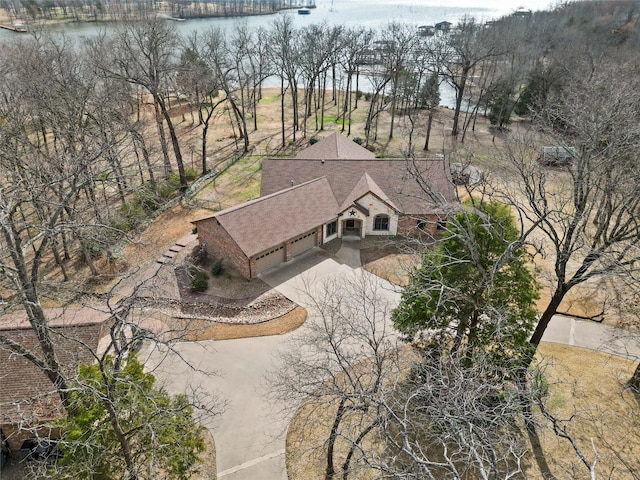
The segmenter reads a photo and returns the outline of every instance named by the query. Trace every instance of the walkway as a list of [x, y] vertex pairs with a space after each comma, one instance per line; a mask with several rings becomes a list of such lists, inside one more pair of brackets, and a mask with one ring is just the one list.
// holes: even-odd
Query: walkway
[[337, 259], [343, 263], [353, 268], [357, 268], [361, 267], [360, 249], [361, 241], [359, 237], [343, 237], [341, 247], [336, 254]]
[[174, 266], [181, 264], [184, 257], [190, 253], [188, 247], [195, 243], [197, 239], [197, 234], [189, 234], [180, 238], [155, 261], [149, 263], [131, 275], [120, 280], [113, 293], [114, 297], [121, 299], [135, 295], [145, 297], [155, 297], [174, 300], [180, 300], [180, 295], [174, 272]]

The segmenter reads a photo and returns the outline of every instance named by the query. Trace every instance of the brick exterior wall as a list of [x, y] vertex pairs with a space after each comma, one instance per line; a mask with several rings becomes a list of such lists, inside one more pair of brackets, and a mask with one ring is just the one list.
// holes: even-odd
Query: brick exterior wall
[[223, 259], [223, 264], [227, 263], [237, 270], [243, 276], [248, 279], [252, 279], [252, 274], [255, 270], [255, 262], [248, 259], [237, 244], [224, 228], [219, 223], [214, 217], [203, 219], [193, 223], [197, 228], [198, 236], [200, 244], [206, 244], [208, 255]]
[[291, 240], [287, 240], [284, 245], [285, 255], [285, 262], [289, 262], [292, 258], [292, 247], [291, 249], [292, 242]]
[[[398, 235], [415, 236], [419, 236], [424, 234], [433, 235], [436, 233], [439, 218], [438, 215], [430, 214], [432, 215], [400, 215], [398, 221]], [[423, 229], [418, 228], [418, 218], [424, 218], [425, 225]]]

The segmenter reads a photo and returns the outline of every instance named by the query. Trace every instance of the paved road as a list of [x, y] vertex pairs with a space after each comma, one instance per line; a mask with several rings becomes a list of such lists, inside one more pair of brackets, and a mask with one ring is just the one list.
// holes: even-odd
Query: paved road
[[[283, 480], [287, 478], [284, 458], [286, 429], [289, 420], [275, 415], [273, 407], [263, 393], [264, 375], [275, 368], [275, 354], [295, 333], [286, 335], [215, 342], [211, 341], [182, 343], [176, 347], [180, 355], [201, 371], [195, 372], [174, 356], [164, 357], [155, 351], [147, 363], [147, 367], [162, 363], [155, 372], [157, 377], [163, 380], [171, 391], [180, 392], [195, 386], [216, 394], [229, 403], [225, 412], [207, 425], [213, 433], [216, 442], [218, 478], [225, 480]], [[369, 274], [360, 268], [352, 268], [355, 245], [345, 242], [342, 251], [333, 257], [321, 249], [316, 249], [298, 258], [281, 268], [263, 275], [263, 280], [297, 303], [308, 308], [309, 314], [313, 315], [307, 292], [312, 292], [325, 281], [334, 281], [340, 277]], [[625, 342], [617, 330], [596, 324], [558, 316], [553, 319], [542, 340], [592, 348], [608, 352], [622, 354], [628, 353], [640, 359], [640, 342]], [[391, 302], [398, 302], [400, 295], [396, 288], [382, 280], [383, 292]]]
[[552, 319], [543, 336], [542, 341], [558, 343], [568, 345], [582, 347], [635, 359], [640, 359], [640, 343], [637, 336], [626, 331], [597, 323], [560, 315], [556, 315]]

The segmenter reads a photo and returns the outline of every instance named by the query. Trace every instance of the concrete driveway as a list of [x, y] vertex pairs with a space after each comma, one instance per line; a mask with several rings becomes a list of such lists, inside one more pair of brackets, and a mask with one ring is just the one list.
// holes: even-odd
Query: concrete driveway
[[[287, 480], [285, 464], [285, 436], [289, 420], [277, 414], [264, 393], [262, 385], [266, 374], [276, 368], [275, 360], [277, 352], [296, 332], [283, 335], [223, 341], [186, 342], [177, 344], [173, 353], [159, 350], [152, 352], [145, 364], [171, 392], [187, 392], [194, 388], [214, 393], [227, 403], [226, 411], [206, 425], [211, 431], [216, 443], [218, 478], [228, 480]], [[371, 275], [361, 269], [355, 269], [340, 262], [322, 249], [316, 248], [279, 268], [263, 275], [262, 279], [295, 302], [307, 308], [309, 316], [313, 314], [308, 295], [321, 285], [324, 280], [357, 275]], [[370, 276], [385, 285], [384, 292], [393, 303], [399, 300], [398, 290], [389, 283]]]
[[[287, 480], [285, 461], [285, 438], [288, 419], [277, 415], [263, 391], [264, 376], [275, 368], [276, 353], [296, 332], [278, 336], [221, 341], [186, 342], [178, 344], [172, 354], [158, 351], [152, 352], [146, 364], [171, 392], [183, 392], [195, 388], [214, 393], [227, 402], [226, 410], [207, 425], [215, 438], [218, 470], [218, 478], [226, 480]], [[391, 304], [397, 304], [401, 295], [397, 288], [359, 268], [350, 267], [345, 260], [353, 256], [349, 250], [333, 257], [322, 249], [316, 248], [277, 269], [262, 275], [262, 279], [295, 302], [307, 308], [310, 316], [314, 314], [308, 296], [321, 287], [323, 281], [335, 281], [339, 278], [359, 275], [373, 277], [382, 287], [379, 291], [386, 296]], [[640, 342], [622, 342], [620, 332], [594, 323], [556, 316], [550, 324], [542, 340], [590, 348], [618, 354], [630, 353], [640, 358]]]
[[[174, 353], [165, 357], [159, 352], [153, 353], [147, 365], [171, 392], [189, 392], [195, 389], [213, 393], [227, 404], [224, 412], [205, 424], [215, 436], [218, 478], [229, 480], [251, 479], [260, 480], [287, 479], [284, 458], [284, 437], [287, 421], [272, 415], [269, 403], [259, 390], [264, 374], [272, 367], [272, 359], [285, 336], [280, 336], [222, 341], [185, 342], [177, 345]], [[177, 355], [191, 363], [186, 364]], [[153, 368], [161, 360], [160, 367]]]

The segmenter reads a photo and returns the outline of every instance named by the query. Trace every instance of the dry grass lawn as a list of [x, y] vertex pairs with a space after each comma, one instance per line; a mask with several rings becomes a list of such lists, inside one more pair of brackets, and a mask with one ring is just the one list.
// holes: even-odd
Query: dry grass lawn
[[[591, 440], [598, 455], [598, 478], [622, 480], [637, 478], [628, 473], [630, 469], [637, 475], [640, 469], [640, 397], [623, 387], [633, 371], [634, 363], [621, 358], [584, 349], [543, 342], [537, 355], [545, 366], [545, 377], [549, 384], [550, 393], [548, 404], [551, 413], [566, 421], [566, 427], [588, 459], [592, 460], [594, 456]], [[297, 413], [290, 425], [287, 437], [287, 468], [290, 479], [319, 480], [324, 479], [325, 458], [323, 440], [327, 438], [336, 405], [332, 403], [322, 404], [307, 402]], [[550, 469], [556, 480], [572, 480], [589, 477], [588, 472], [578, 459], [567, 440], [557, 437], [548, 423], [539, 429], [542, 448]], [[543, 477], [533, 457], [530, 453], [525, 459], [525, 478], [538, 479]], [[378, 473], [361, 467], [348, 477], [353, 480], [368, 480], [380, 477]], [[339, 468], [346, 453], [346, 442], [338, 442], [337, 459]], [[523, 427], [522, 436], [524, 441], [529, 442]]]
[[[542, 343], [538, 355], [545, 366], [545, 374], [550, 390], [548, 405], [555, 416], [566, 421], [567, 430], [575, 439], [585, 456], [592, 462], [596, 452], [598, 457], [597, 469], [598, 477], [620, 480], [637, 478], [640, 471], [640, 396], [625, 387], [625, 383], [631, 377], [636, 363], [626, 359], [585, 349], [549, 343]], [[540, 430], [541, 443], [551, 470], [558, 480], [582, 478], [589, 478], [586, 468], [578, 459], [567, 440], [558, 437], [549, 428]]]
[[420, 265], [420, 259], [419, 255], [413, 254], [393, 254], [372, 261], [364, 265], [364, 268], [371, 273], [384, 279], [396, 285], [403, 286], [408, 285], [409, 279], [409, 272]]
[[208, 429], [205, 429], [204, 436], [205, 446], [205, 450], [201, 455], [202, 462], [199, 466], [198, 473], [191, 478], [194, 480], [217, 480], [216, 448], [214, 439]]
[[297, 307], [288, 313], [280, 317], [260, 323], [252, 324], [236, 324], [216, 322], [198, 319], [199, 320], [172, 320], [178, 330], [185, 334], [180, 338], [185, 341], [202, 340], [225, 340], [276, 335], [280, 335], [296, 329], [302, 325], [306, 319], [307, 315], [307, 311], [301, 307]]

